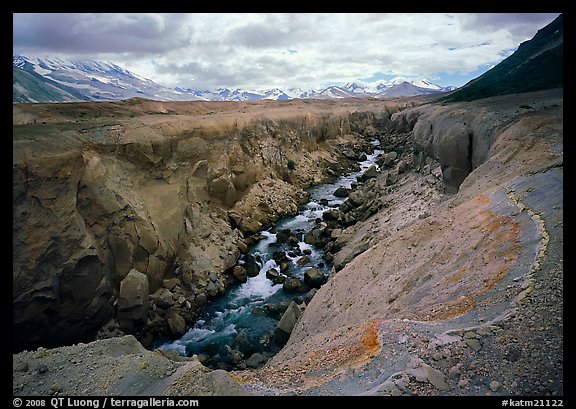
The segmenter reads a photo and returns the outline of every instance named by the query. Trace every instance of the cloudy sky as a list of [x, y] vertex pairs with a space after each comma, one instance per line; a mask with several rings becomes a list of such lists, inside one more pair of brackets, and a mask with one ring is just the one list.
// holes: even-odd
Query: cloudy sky
[[366, 14], [340, 13], [326, 14], [118, 14], [26, 13], [13, 15], [13, 53], [21, 55], [100, 59], [110, 61], [162, 85], [188, 87], [201, 90], [222, 87], [252, 89], [299, 87], [307, 89], [359, 80], [367, 82], [399, 76], [426, 78], [440, 85], [461, 85], [484, 72], [512, 53], [520, 43], [533, 37], [538, 30], [556, 18], [559, 13], [469, 14], [450, 13]]

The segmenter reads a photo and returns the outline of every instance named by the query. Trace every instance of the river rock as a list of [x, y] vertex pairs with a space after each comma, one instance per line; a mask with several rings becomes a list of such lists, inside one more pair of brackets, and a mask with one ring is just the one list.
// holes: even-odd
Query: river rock
[[393, 170], [389, 172], [387, 176], [386, 183], [387, 185], [391, 185], [395, 184], [398, 180], [398, 169], [393, 169]]
[[260, 268], [256, 262], [255, 258], [251, 255], [247, 254], [244, 259], [245, 263], [243, 265], [244, 268], [248, 277], [255, 277], [259, 274]]
[[266, 313], [264, 310], [264, 308], [259, 306], [252, 307], [251, 314], [261, 316], [265, 315]]
[[254, 218], [247, 217], [243, 217], [240, 223], [239, 228], [244, 235], [245, 236], [244, 240], [246, 240], [250, 237], [245, 237], [257, 234], [262, 228], [262, 223]]
[[297, 236], [292, 235], [288, 237], [288, 244], [293, 247], [297, 247], [300, 241]]
[[324, 211], [322, 216], [323, 220], [328, 221], [337, 221], [342, 213], [339, 210], [335, 209], [327, 209], [329, 210]]
[[410, 168], [410, 164], [408, 161], [408, 160], [403, 159], [399, 161], [398, 164], [397, 168], [398, 174], [401, 174], [405, 172]]
[[199, 306], [205, 305], [208, 300], [207, 296], [203, 293], [200, 293], [195, 296], [195, 298], [194, 303]]
[[288, 278], [287, 278], [283, 284], [283, 290], [288, 293], [292, 293], [300, 291], [301, 285], [302, 287], [302, 283], [299, 279], [290, 277]]
[[348, 197], [349, 193], [350, 195], [351, 190], [344, 187], [340, 187], [336, 189], [336, 190], [333, 194], [334, 196], [339, 197]]
[[304, 282], [313, 288], [320, 288], [321, 285], [325, 284], [326, 280], [326, 278], [318, 269], [314, 268], [309, 268], [304, 274]]
[[317, 244], [316, 238], [314, 237], [313, 232], [311, 229], [304, 237], [304, 242], [307, 244], [313, 245]]
[[240, 282], [244, 284], [247, 280], [247, 272], [245, 268], [242, 266], [238, 265], [234, 267], [233, 272], [234, 277]]
[[272, 257], [277, 264], [281, 263], [283, 261], [287, 261], [289, 260], [286, 253], [282, 251], [277, 251], [273, 253]]
[[348, 203], [352, 208], [360, 206], [364, 203], [365, 199], [365, 197], [363, 193], [359, 190], [357, 190], [350, 194], [349, 197], [345, 203]]
[[302, 312], [298, 304], [292, 301], [284, 313], [282, 317], [278, 323], [276, 328], [274, 332], [274, 341], [277, 345], [282, 346], [286, 343], [297, 321], [302, 314]]
[[[235, 343], [239, 351], [243, 354], [247, 355], [251, 354], [254, 350], [255, 346], [253, 341], [248, 330], [243, 328], [236, 334], [235, 339]], [[260, 308], [262, 307], [257, 307]]]
[[274, 284], [281, 284], [285, 281], [285, 277], [281, 275], [279, 271], [276, 269], [271, 269], [266, 272], [266, 278], [270, 279]]
[[363, 182], [369, 179], [377, 177], [378, 173], [378, 171], [376, 165], [371, 165], [360, 177], [359, 175], [358, 180]]
[[238, 249], [242, 254], [246, 254], [249, 250], [249, 249], [247, 245], [244, 241], [240, 240], [237, 244]]
[[385, 166], [392, 167], [394, 161], [397, 159], [398, 155], [396, 151], [392, 151], [383, 155], [382, 161], [382, 165]]
[[149, 290], [148, 279], [146, 275], [134, 269], [132, 269], [120, 283], [120, 287], [117, 310], [117, 318], [123, 330], [130, 331], [133, 327], [133, 323], [137, 321], [145, 321], [148, 313], [149, 303]]
[[348, 213], [343, 216], [341, 220], [341, 224], [346, 227], [354, 225], [358, 220], [356, 216], [352, 214]]
[[343, 155], [347, 158], [351, 160], [358, 161], [359, 159], [359, 154], [353, 150], [351, 149], [344, 149], [342, 152]]
[[304, 257], [299, 258], [296, 263], [301, 266], [303, 266], [310, 263], [311, 260], [310, 257], [306, 256], [302, 256]]
[[276, 233], [277, 242], [279, 243], [286, 242], [290, 236], [291, 234], [291, 230], [289, 229], [285, 229], [281, 230]]
[[284, 260], [279, 263], [280, 272], [285, 273], [290, 267], [290, 262]]

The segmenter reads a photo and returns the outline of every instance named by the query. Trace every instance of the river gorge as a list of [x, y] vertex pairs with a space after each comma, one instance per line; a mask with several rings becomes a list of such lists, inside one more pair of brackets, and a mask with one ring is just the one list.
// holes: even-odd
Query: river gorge
[[[274, 332], [279, 320], [290, 305], [295, 293], [301, 293], [294, 298], [301, 304], [310, 302], [316, 289], [305, 282], [305, 272], [313, 268], [322, 274], [318, 287], [331, 273], [330, 255], [327, 259], [323, 248], [314, 246], [313, 228], [322, 222], [324, 212], [331, 208], [336, 208], [343, 203], [352, 185], [356, 187], [364, 172], [372, 166], [377, 171], [376, 158], [385, 151], [373, 148], [380, 143], [376, 140], [367, 148], [372, 148], [368, 153], [360, 156], [359, 170], [339, 177], [334, 182], [312, 187], [307, 190], [310, 201], [301, 206], [296, 216], [284, 216], [270, 229], [257, 233], [260, 239], [239, 262], [240, 266], [246, 265], [247, 260], [257, 264], [258, 272], [255, 277], [247, 278], [247, 282], [229, 290], [226, 294], [212, 301], [194, 327], [178, 340], [161, 344], [159, 348], [178, 351], [182, 355], [201, 354], [205, 359], [203, 363], [213, 367], [234, 368], [233, 363], [240, 363], [240, 368], [247, 368], [240, 357], [248, 353], [257, 355], [250, 363], [253, 367], [269, 358], [259, 352], [277, 352], [287, 339], [274, 339]], [[210, 357], [203, 355], [210, 351], [214, 354]], [[336, 196], [339, 188], [342, 193]], [[284, 336], [289, 336], [289, 330]]]
[[[429, 97], [371, 100], [212, 103], [202, 102], [164, 103], [136, 99], [106, 103], [14, 105], [13, 194], [13, 350], [15, 394], [60, 393], [163, 394], [348, 395], [443, 394], [526, 393], [538, 388], [531, 373], [546, 374], [545, 392], [561, 391], [561, 350], [563, 178], [562, 90], [550, 90], [455, 104], [430, 103]], [[279, 332], [286, 312], [295, 315], [289, 331]], [[546, 332], [545, 340], [526, 334]]]

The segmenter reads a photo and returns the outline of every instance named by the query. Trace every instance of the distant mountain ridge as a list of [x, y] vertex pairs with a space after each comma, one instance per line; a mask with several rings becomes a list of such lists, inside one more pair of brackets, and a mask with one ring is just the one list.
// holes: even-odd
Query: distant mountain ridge
[[69, 102], [86, 101], [90, 99], [81, 94], [75, 89], [46, 78], [34, 72], [28, 71], [19, 67], [13, 66], [13, 102], [25, 103], [26, 102]]
[[96, 101], [100, 100], [104, 101], [126, 99], [134, 97], [140, 97], [161, 100], [178, 100], [180, 94], [174, 90], [157, 84], [150, 80], [133, 73], [113, 63], [90, 60], [80, 60], [49, 58], [41, 58], [21, 56], [13, 56], [13, 66], [55, 82], [65, 87], [72, 88], [87, 99]]
[[69, 102], [86, 100], [99, 101], [119, 100], [137, 97], [166, 101], [200, 100], [213, 101], [286, 100], [297, 98], [305, 99], [360, 98], [386, 98], [446, 92], [454, 90], [454, 87], [441, 87], [425, 79], [411, 79], [400, 77], [387, 81], [382, 80], [372, 83], [357, 81], [341, 86], [331, 85], [319, 90], [304, 90], [297, 88], [281, 89], [277, 88], [260, 91], [251, 91], [227, 88], [208, 91], [185, 88], [170, 88], [162, 86], [148, 79], [131, 72], [113, 63], [100, 61], [29, 57], [17, 55], [13, 57], [13, 102]]

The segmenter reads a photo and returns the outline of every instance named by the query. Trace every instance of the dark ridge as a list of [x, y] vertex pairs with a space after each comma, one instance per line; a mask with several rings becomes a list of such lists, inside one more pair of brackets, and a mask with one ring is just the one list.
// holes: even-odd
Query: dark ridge
[[440, 102], [448, 102], [469, 101], [493, 96], [563, 87], [563, 15], [561, 14], [552, 22], [538, 31], [532, 39], [521, 44], [515, 52], [496, 66], [479, 77], [471, 81], [456, 91], [438, 100]]

